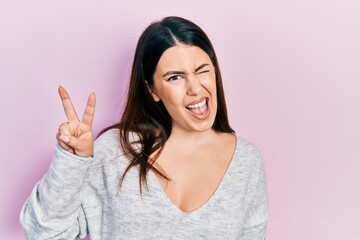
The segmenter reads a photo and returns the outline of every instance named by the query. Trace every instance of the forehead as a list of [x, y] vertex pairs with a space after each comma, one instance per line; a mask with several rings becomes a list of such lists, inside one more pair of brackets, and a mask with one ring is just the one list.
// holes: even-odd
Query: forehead
[[211, 60], [205, 51], [198, 47], [189, 45], [179, 44], [168, 49], [163, 53], [159, 60], [156, 70], [162, 71], [175, 70], [189, 70], [194, 69], [200, 65], [206, 63], [212, 65]]

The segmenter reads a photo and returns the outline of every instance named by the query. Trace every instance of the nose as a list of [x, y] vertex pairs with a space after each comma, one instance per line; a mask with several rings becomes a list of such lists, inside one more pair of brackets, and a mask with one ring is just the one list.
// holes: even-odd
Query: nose
[[201, 90], [201, 84], [199, 80], [196, 76], [197, 75], [193, 75], [187, 79], [187, 94], [191, 96], [195, 96], [200, 94]]

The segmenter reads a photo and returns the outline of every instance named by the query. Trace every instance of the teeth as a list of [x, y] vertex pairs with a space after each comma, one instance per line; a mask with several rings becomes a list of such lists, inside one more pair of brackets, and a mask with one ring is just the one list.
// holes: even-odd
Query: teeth
[[189, 105], [186, 107], [192, 109], [193, 108], [197, 108], [201, 107], [206, 104], [206, 99], [205, 99], [201, 102], [193, 105]]

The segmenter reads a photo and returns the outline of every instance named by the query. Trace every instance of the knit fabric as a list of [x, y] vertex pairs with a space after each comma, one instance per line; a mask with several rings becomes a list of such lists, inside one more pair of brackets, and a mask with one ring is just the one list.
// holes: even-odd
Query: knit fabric
[[55, 239], [62, 239], [71, 240], [77, 238], [83, 238], [90, 233], [91, 240], [146, 239], [235, 239], [248, 240], [264, 240], [267, 220], [267, 200], [265, 176], [262, 158], [255, 146], [238, 136], [235, 152], [226, 172], [214, 194], [199, 208], [191, 212], [183, 212], [172, 203], [163, 190], [154, 173], [150, 170], [147, 177], [148, 188], [144, 188], [142, 197], [139, 188], [139, 174], [137, 168], [133, 168], [128, 172], [120, 189], [118, 187], [119, 181], [130, 161], [123, 155], [120, 147], [118, 130], [109, 130], [98, 138], [95, 143], [94, 157], [88, 158], [83, 158], [64, 151], [59, 145], [56, 146], [53, 160], [48, 171], [35, 187], [22, 209], [20, 219], [28, 240]]

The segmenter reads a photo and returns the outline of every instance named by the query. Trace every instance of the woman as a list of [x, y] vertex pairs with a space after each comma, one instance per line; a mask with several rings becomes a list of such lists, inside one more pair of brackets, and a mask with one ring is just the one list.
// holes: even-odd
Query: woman
[[214, 50], [206, 34], [194, 23], [178, 17], [168, 17], [153, 23], [142, 34], [136, 48], [126, 105], [120, 123], [105, 129], [94, 144], [91, 126], [95, 109], [95, 94], [90, 94], [83, 118], [80, 122], [65, 88], [59, 87], [59, 92], [68, 121], [60, 126], [57, 136], [58, 143], [53, 161], [46, 175], [35, 187], [21, 212], [21, 221], [28, 239], [72, 239], [90, 234], [92, 240], [101, 239], [264, 239], [267, 219], [267, 208], [265, 182], [261, 156], [252, 144], [236, 136], [228, 123], [226, 107], [220, 71]]

